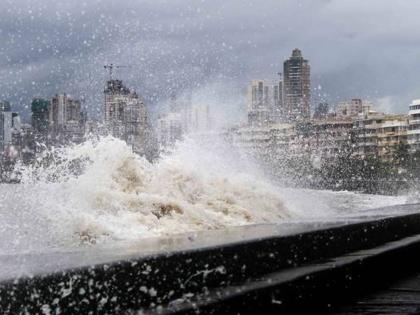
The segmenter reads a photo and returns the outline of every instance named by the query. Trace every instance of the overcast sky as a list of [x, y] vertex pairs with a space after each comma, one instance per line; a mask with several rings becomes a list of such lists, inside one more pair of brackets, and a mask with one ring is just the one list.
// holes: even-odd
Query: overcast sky
[[91, 113], [101, 111], [103, 85], [107, 77], [103, 64], [112, 63], [131, 67], [118, 69], [115, 75], [142, 94], [150, 107], [157, 108], [171, 94], [191, 90], [205, 101], [206, 97], [227, 101], [225, 107], [241, 107], [248, 81], [255, 78], [274, 79], [293, 48], [299, 47], [312, 66], [313, 102], [324, 99], [333, 104], [339, 100], [355, 97], [367, 98], [376, 102], [379, 109], [392, 112], [406, 112], [411, 99], [420, 97], [420, 1], [415, 0], [209, 0], [83, 0], [0, 0], [0, 99], [10, 100], [15, 110], [23, 110], [34, 96], [49, 97], [58, 92], [66, 92], [84, 100]]

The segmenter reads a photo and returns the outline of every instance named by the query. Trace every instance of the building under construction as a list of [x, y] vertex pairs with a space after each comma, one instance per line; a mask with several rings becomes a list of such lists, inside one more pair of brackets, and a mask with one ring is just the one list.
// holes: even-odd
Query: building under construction
[[143, 155], [149, 155], [149, 145], [151, 137], [150, 128], [148, 124], [147, 111], [143, 101], [136, 92], [132, 91], [125, 86], [121, 80], [109, 79], [104, 90], [105, 100], [104, 105], [105, 121], [105, 125], [107, 133], [112, 135], [125, 141], [131, 146], [134, 152]]

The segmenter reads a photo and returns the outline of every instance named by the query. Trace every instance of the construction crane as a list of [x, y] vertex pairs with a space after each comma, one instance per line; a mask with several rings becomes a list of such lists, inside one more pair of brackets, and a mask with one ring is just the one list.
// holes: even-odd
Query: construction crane
[[110, 81], [111, 79], [112, 81], [112, 76], [114, 68], [118, 69], [121, 68], [127, 68], [130, 66], [120, 65], [115, 65], [111, 63], [112, 64], [105, 65], [104, 68], [108, 70], [109, 70]]

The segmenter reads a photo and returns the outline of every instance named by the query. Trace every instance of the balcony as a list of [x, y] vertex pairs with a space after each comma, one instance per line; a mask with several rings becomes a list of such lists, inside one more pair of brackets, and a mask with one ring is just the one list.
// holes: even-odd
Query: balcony
[[420, 127], [419, 129], [409, 130], [407, 130], [407, 135], [413, 135], [420, 134]]

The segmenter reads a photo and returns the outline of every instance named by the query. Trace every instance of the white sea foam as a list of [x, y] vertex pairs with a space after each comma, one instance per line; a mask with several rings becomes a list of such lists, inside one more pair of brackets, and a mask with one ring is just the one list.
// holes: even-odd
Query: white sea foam
[[199, 145], [191, 139], [179, 144], [173, 152], [152, 163], [134, 154], [122, 141], [108, 137], [97, 141], [92, 140], [80, 145], [50, 152], [49, 159], [40, 159], [37, 166], [20, 168], [22, 183], [14, 186], [15, 196], [9, 200], [2, 199], [8, 203], [17, 202], [19, 206], [12, 206], [17, 211], [23, 211], [17, 207], [25, 206], [34, 218], [43, 218], [51, 232], [63, 239], [63, 234], [88, 240], [115, 239], [136, 239], [143, 237], [198, 230], [223, 228], [227, 226], [278, 221], [293, 216], [284, 206], [277, 188], [253, 174], [248, 165], [224, 151]]
[[199, 140], [188, 139], [179, 144], [171, 153], [163, 156], [153, 164], [134, 154], [124, 142], [108, 136], [99, 140], [90, 140], [83, 144], [49, 152], [32, 167], [18, 167], [23, 182], [15, 185], [0, 185], [0, 210], [1, 234], [0, 249], [13, 247], [17, 249], [56, 246], [75, 246], [85, 242], [91, 243], [116, 240], [136, 240], [143, 237], [158, 236], [189, 231], [216, 229], [248, 224], [269, 223], [310, 218], [335, 217], [340, 209], [347, 209], [346, 202], [368, 200], [360, 208], [373, 208], [381, 200], [381, 205], [405, 202], [399, 197], [369, 197], [348, 193], [316, 192], [308, 190], [282, 189], [270, 183], [252, 163], [221, 142], [203, 145]]

